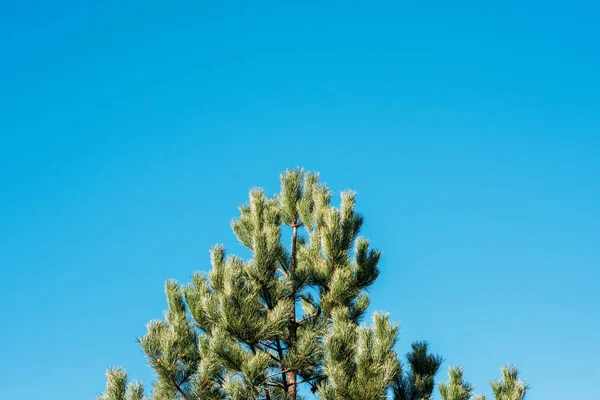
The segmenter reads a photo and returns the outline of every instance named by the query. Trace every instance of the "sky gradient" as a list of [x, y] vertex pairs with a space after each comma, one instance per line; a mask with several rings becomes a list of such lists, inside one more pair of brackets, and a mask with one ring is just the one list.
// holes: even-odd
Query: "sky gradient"
[[86, 400], [103, 391], [105, 367], [119, 364], [150, 386], [151, 374], [134, 339], [144, 333], [147, 320], [160, 317], [166, 306], [162, 285], [168, 277], [187, 283], [192, 272], [209, 268], [209, 247], [223, 242], [232, 254], [241, 249], [228, 225], [254, 185], [276, 193], [279, 171], [298, 166], [318, 171], [335, 192], [349, 188], [358, 191], [357, 208], [365, 217], [364, 235], [383, 252], [381, 277], [371, 290], [372, 310], [386, 310], [402, 325], [398, 352], [405, 354], [414, 340], [426, 340], [447, 360], [437, 381], [444, 380], [447, 365], [461, 365], [478, 392], [490, 393], [488, 381], [499, 376], [502, 364], [516, 363], [531, 386], [529, 400], [600, 399], [600, 311], [600, 96], [599, 7], [596, 2], [470, 2], [367, 3], [349, 2], [239, 2], [217, 5], [206, 2], [34, 2], [0, 2], [0, 301], [4, 306], [0, 342], [4, 344], [0, 365], [0, 397], [7, 399]]

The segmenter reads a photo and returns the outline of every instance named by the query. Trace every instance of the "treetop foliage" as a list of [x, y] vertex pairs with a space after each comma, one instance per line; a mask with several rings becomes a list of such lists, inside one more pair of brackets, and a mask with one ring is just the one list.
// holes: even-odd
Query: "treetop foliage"
[[[392, 397], [399, 400], [422, 400], [431, 398], [435, 385], [434, 379], [443, 361], [442, 357], [430, 353], [426, 342], [413, 343], [405, 372], [395, 349], [399, 328], [385, 313], [375, 313], [369, 326], [362, 322], [370, 301], [367, 290], [379, 276], [380, 251], [372, 248], [368, 240], [359, 236], [364, 219], [355, 209], [355, 192], [342, 191], [340, 207], [331, 205], [332, 193], [316, 174], [293, 168], [280, 175], [281, 193], [268, 197], [262, 189], [252, 189], [247, 203], [239, 208], [240, 215], [230, 223], [237, 240], [253, 254], [248, 260], [227, 253], [224, 245], [215, 245], [210, 252], [211, 272], [195, 272], [190, 283], [183, 285], [173, 280], [166, 281], [165, 290], [168, 306], [163, 319], [148, 322], [146, 333], [137, 340], [156, 378], [151, 391], [146, 396], [140, 383], [127, 384], [127, 375], [122, 368], [108, 369], [106, 391], [99, 398], [103, 400], [200, 400], [299, 399], [313, 397], [329, 400], [372, 400]], [[518, 378], [516, 369], [503, 369], [503, 380], [491, 383], [497, 400], [522, 400], [527, 388]], [[450, 382], [438, 386], [443, 400], [467, 400], [471, 398], [471, 386], [463, 381], [461, 368], [450, 368]], [[283, 231], [290, 232], [290, 237], [284, 238]]]

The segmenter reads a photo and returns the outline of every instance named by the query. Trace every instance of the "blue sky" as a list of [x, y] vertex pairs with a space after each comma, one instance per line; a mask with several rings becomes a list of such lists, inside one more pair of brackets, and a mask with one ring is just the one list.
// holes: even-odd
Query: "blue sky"
[[172, 277], [186, 282], [193, 271], [209, 267], [208, 250], [214, 243], [225, 243], [232, 253], [240, 249], [228, 225], [252, 185], [276, 192], [278, 172], [295, 165], [318, 171], [336, 192], [350, 187], [358, 192], [358, 208], [366, 217], [364, 233], [383, 253], [381, 278], [371, 290], [373, 309], [387, 310], [402, 326], [398, 351], [405, 354], [413, 340], [428, 339], [449, 365], [460, 364], [477, 391], [489, 393], [488, 380], [498, 376], [501, 364], [516, 363], [531, 385], [530, 400], [599, 398], [600, 266], [600, 97], [599, 6], [593, 2], [441, 2], [302, 2], [210, 4], [206, 2], [37, 2], [28, 0], [0, 4], [0, 298], [3, 308], [0, 398], [81, 400], [102, 392], [105, 367], [119, 364], [150, 385], [151, 375], [135, 342], [148, 320], [159, 317], [164, 309], [163, 282]]

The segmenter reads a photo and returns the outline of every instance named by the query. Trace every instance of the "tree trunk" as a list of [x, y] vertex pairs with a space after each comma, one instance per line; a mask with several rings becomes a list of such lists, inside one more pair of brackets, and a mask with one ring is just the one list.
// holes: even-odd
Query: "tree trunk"
[[[294, 347], [296, 343], [297, 335], [296, 308], [296, 290], [294, 286], [290, 296], [293, 303], [293, 307], [288, 320], [288, 340], [290, 348]], [[290, 274], [293, 282], [296, 265], [297, 230], [297, 219], [294, 219], [292, 226], [293, 231], [291, 249]], [[288, 396], [288, 400], [296, 400], [297, 396], [297, 378], [296, 371], [289, 371], [287, 374]]]

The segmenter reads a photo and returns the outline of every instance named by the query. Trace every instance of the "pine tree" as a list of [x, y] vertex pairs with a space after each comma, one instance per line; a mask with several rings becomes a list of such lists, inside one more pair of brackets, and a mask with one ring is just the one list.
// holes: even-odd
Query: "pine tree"
[[[434, 387], [434, 377], [442, 362], [442, 357], [428, 353], [427, 342], [416, 342], [407, 357], [410, 368], [404, 375], [395, 349], [399, 328], [382, 313], [375, 313], [371, 326], [361, 323], [370, 301], [366, 291], [379, 275], [378, 263], [382, 253], [371, 248], [368, 239], [358, 237], [364, 218], [355, 211], [355, 193], [342, 192], [339, 208], [331, 205], [331, 190], [320, 182], [317, 174], [296, 169], [280, 174], [281, 188], [279, 195], [268, 197], [262, 189], [251, 189], [249, 202], [240, 207], [240, 216], [230, 224], [239, 242], [252, 252], [248, 260], [227, 253], [223, 245], [214, 246], [210, 251], [211, 271], [193, 274], [191, 283], [182, 285], [173, 280], [166, 281], [165, 290], [168, 306], [163, 319], [148, 322], [146, 334], [137, 340], [156, 377], [149, 400], [299, 400], [308, 391], [318, 398], [330, 400], [371, 400], [388, 398], [391, 388], [397, 400], [429, 400]], [[99, 400], [143, 400], [142, 384], [128, 384], [124, 369], [108, 369], [106, 390]]]
[[[356, 372], [349, 378], [355, 388], [371, 379], [369, 391], [382, 397], [396, 374], [396, 357], [393, 349], [398, 329], [383, 315], [376, 316], [372, 328], [358, 326], [370, 302], [365, 291], [377, 277], [380, 252], [370, 249], [368, 240], [357, 237], [363, 222], [362, 216], [354, 211], [355, 193], [342, 192], [340, 207], [332, 207], [330, 190], [320, 182], [317, 175], [297, 169], [281, 174], [281, 193], [268, 198], [262, 189], [251, 190], [249, 202], [240, 208], [240, 216], [231, 224], [239, 241], [253, 253], [249, 260], [227, 255], [223, 246], [215, 246], [211, 252], [212, 272], [195, 274], [190, 285], [182, 286], [173, 280], [166, 283], [168, 307], [164, 320], [149, 322], [146, 334], [138, 340], [157, 378], [152, 397], [163, 399], [297, 399], [299, 385], [308, 385], [314, 392], [321, 391], [335, 397], [341, 383], [334, 371], [351, 364]], [[284, 246], [283, 233], [290, 230], [290, 246]], [[366, 368], [367, 363], [377, 368]]]

